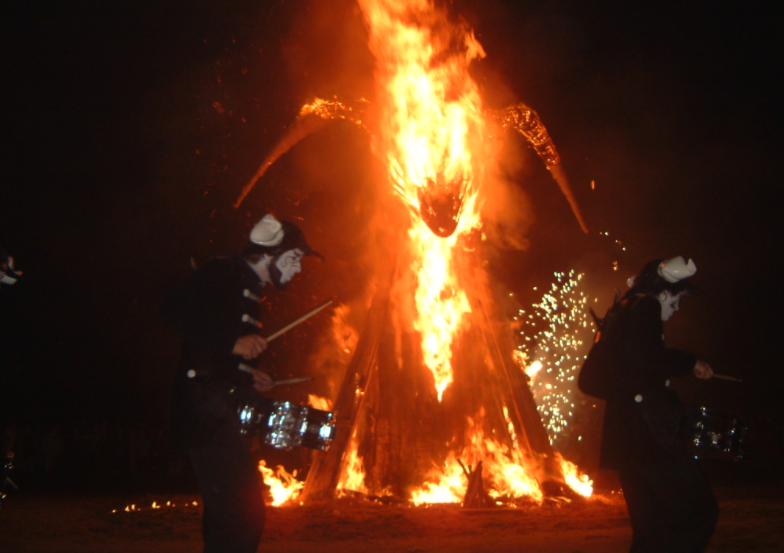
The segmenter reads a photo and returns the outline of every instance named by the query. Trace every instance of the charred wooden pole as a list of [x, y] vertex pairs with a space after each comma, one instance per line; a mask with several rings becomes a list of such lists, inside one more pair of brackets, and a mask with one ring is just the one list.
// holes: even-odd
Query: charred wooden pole
[[343, 458], [350, 441], [362, 405], [364, 394], [377, 362], [377, 352], [389, 304], [390, 289], [395, 271], [395, 260], [391, 260], [383, 271], [380, 282], [366, 319], [365, 326], [348, 367], [334, 407], [336, 418], [335, 432], [330, 449], [325, 452], [315, 452], [313, 463], [310, 469], [302, 495], [302, 501], [309, 502], [328, 501], [333, 500], [340, 477]]
[[462, 505], [463, 508], [487, 508], [495, 506], [494, 502], [484, 488], [482, 470], [483, 472], [483, 462], [479, 461], [474, 469], [468, 468], [459, 460], [458, 461], [466, 476], [468, 482], [466, 491]]

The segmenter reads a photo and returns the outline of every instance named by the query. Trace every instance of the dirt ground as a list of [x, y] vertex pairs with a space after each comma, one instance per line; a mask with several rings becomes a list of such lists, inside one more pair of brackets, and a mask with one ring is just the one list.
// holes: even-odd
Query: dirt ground
[[[622, 552], [628, 550], [631, 533], [623, 501], [617, 493], [606, 492], [586, 501], [554, 502], [524, 508], [468, 511], [455, 506], [408, 507], [384, 505], [358, 500], [340, 500], [328, 507], [282, 507], [269, 509], [264, 539], [259, 551], [336, 553], [365, 552], [427, 553], [434, 552], [464, 553], [489, 551], [501, 553], [512, 551], [582, 553]], [[0, 551], [7, 553], [55, 552], [60, 553], [179, 553], [200, 551], [200, 507], [192, 505], [199, 497], [190, 495], [131, 497], [25, 495], [18, 492], [9, 496], [0, 512]], [[721, 518], [709, 550], [713, 553], [784, 552], [784, 480], [763, 485], [727, 486], [715, 489], [721, 508]], [[136, 511], [124, 511], [132, 503]], [[151, 508], [153, 501], [161, 508]]]

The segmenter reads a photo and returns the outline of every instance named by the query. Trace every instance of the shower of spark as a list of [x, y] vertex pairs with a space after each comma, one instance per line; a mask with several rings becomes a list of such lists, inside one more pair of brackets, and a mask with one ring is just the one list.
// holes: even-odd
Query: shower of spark
[[583, 275], [572, 270], [567, 273], [555, 272], [556, 281], [529, 313], [524, 310], [519, 310], [518, 319], [523, 321], [524, 328], [521, 334], [523, 341], [515, 356], [530, 379], [530, 385], [552, 445], [558, 445], [569, 432], [569, 423], [574, 415], [577, 375], [592, 340], [592, 323], [589, 316], [587, 295], [579, 288]]

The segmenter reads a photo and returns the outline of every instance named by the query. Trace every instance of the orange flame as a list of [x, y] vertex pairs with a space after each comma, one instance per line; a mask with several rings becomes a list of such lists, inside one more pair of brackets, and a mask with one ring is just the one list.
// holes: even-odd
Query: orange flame
[[316, 409], [326, 411], [330, 411], [332, 407], [332, 402], [325, 398], [312, 394], [308, 394], [308, 404]]
[[359, 337], [358, 332], [349, 322], [350, 307], [345, 304], [340, 304], [333, 310], [332, 321], [332, 329], [334, 341], [337, 345], [342, 359], [348, 362], [356, 347]]
[[[485, 437], [481, 425], [469, 418], [467, 436], [469, 444], [463, 451], [460, 457], [470, 464], [483, 460], [483, 477], [490, 486], [487, 494], [499, 502], [525, 498], [538, 503], [542, 502], [544, 497], [539, 482], [531, 475], [536, 474], [537, 470], [530, 461], [524, 458], [517, 447], [510, 448], [491, 438]], [[428, 475], [425, 483], [411, 494], [411, 502], [417, 505], [428, 503], [461, 503], [466, 491], [467, 480], [456, 455], [450, 451], [442, 469], [433, 469]], [[560, 454], [556, 453], [556, 460], [561, 466], [566, 484], [576, 493], [585, 497], [592, 497], [593, 483], [587, 475], [580, 473], [576, 465], [562, 458]]]
[[485, 121], [477, 86], [468, 73], [469, 62], [485, 55], [473, 32], [464, 25], [455, 25], [428, 0], [359, 0], [369, 28], [369, 45], [377, 60], [376, 80], [380, 98], [380, 131], [373, 146], [388, 163], [390, 182], [413, 213], [409, 236], [415, 259], [411, 268], [419, 279], [415, 296], [418, 313], [413, 328], [420, 332], [424, 362], [432, 372], [439, 401], [452, 380], [451, 345], [465, 313], [471, 311], [465, 293], [456, 285], [452, 254], [458, 235], [478, 226], [475, 196], [483, 169], [482, 143]]
[[585, 497], [591, 497], [593, 492], [593, 481], [589, 479], [588, 475], [580, 473], [576, 465], [562, 458], [560, 454], [556, 453], [556, 460], [560, 463], [565, 479], [566, 484], [575, 492]]
[[364, 464], [358, 454], [358, 444], [355, 430], [345, 454], [342, 464], [341, 475], [337, 487], [338, 496], [344, 495], [346, 491], [350, 491], [359, 492], [363, 494], [369, 494], [364, 482], [365, 476]]
[[270, 493], [272, 497], [272, 506], [278, 506], [297, 498], [301, 492], [304, 486], [304, 481], [298, 481], [296, 478], [297, 471], [295, 469], [291, 475], [282, 466], [278, 466], [276, 472], [266, 466], [266, 461], [262, 460], [259, 463], [259, 469], [262, 473], [264, 478], [264, 482], [270, 489]]
[[[452, 343], [465, 324], [471, 308], [467, 296], [458, 283], [454, 252], [462, 237], [480, 226], [477, 194], [488, 168], [485, 164], [496, 145], [483, 137], [490, 137], [478, 88], [468, 70], [470, 63], [486, 54], [465, 22], [456, 22], [430, 0], [358, 0], [368, 26], [370, 48], [376, 58], [378, 132], [373, 137], [373, 148], [378, 157], [386, 161], [389, 181], [412, 213], [408, 235], [412, 256], [410, 270], [416, 277], [416, 288], [412, 293], [417, 309], [411, 325], [420, 334], [423, 361], [432, 373], [439, 403], [452, 381]], [[512, 447], [485, 436], [480, 415], [478, 424], [470, 419], [461, 454], [449, 453], [442, 468], [433, 469], [424, 485], [412, 494], [413, 503], [460, 502], [467, 482], [458, 458], [475, 467], [481, 460], [486, 478], [492, 486], [491, 497], [526, 498], [539, 502], [544, 498], [538, 482], [532, 475], [539, 472], [534, 460], [524, 457], [517, 441], [511, 421], [507, 420]], [[341, 486], [356, 481], [364, 489], [362, 463], [356, 452], [355, 436], [344, 460]]]
[[423, 484], [421, 488], [413, 491], [411, 497], [411, 502], [416, 505], [438, 503], [460, 503], [465, 493], [467, 483], [463, 470], [453, 452], [450, 452], [445, 462], [443, 470], [434, 469], [427, 475], [428, 481]]
[[[491, 438], [485, 437], [481, 422], [485, 412], [480, 412], [477, 422], [469, 418], [466, 434], [467, 444], [459, 456], [465, 466], [476, 466], [480, 460], [484, 463], [483, 477], [490, 485], [489, 495], [498, 500], [527, 498], [540, 503], [544, 497], [538, 481], [530, 475], [535, 473], [535, 467], [520, 454], [518, 448], [510, 448]], [[466, 490], [467, 480], [455, 454], [450, 452], [442, 469], [435, 469], [430, 472], [424, 485], [412, 493], [411, 500], [414, 504], [431, 503], [456, 503], [461, 502]]]
[[464, 25], [455, 25], [448, 21], [446, 14], [435, 8], [430, 0], [358, 0], [369, 26], [369, 45], [377, 60], [376, 79], [382, 99], [381, 125], [380, 146], [389, 164], [390, 177], [397, 191], [412, 208], [423, 215], [422, 192], [426, 191], [429, 196], [451, 196], [459, 202], [452, 209], [457, 215], [473, 191], [476, 168], [481, 167], [478, 145], [470, 140], [481, 135], [485, 124], [477, 85], [469, 75], [468, 67], [472, 60], [484, 57], [485, 53], [471, 30]]

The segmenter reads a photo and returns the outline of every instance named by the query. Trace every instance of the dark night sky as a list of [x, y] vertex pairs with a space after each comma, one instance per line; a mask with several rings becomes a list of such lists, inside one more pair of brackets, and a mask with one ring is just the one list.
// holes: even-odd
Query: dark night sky
[[[301, 222], [315, 247], [327, 255], [327, 265], [308, 264], [303, 278], [276, 302], [281, 322], [330, 295], [351, 300], [373, 265], [358, 253], [370, 250], [365, 232], [376, 197], [362, 186], [379, 171], [364, 135], [339, 123], [306, 140], [274, 167], [240, 211], [229, 205], [301, 105], [315, 96], [372, 96], [372, 57], [366, 47], [360, 13], [350, 0], [315, 1], [131, 2], [108, 2], [6, 2], [3, 6], [3, 184], [0, 193], [0, 240], [25, 272], [24, 281], [2, 290], [2, 420], [46, 416], [156, 419], [164, 411], [178, 340], [156, 317], [162, 291], [186, 276], [188, 259], [233, 254], [241, 247], [251, 224], [267, 209]], [[592, 232], [583, 237], [549, 176], [520, 144], [510, 149], [528, 157], [530, 168], [509, 170], [529, 196], [536, 216], [527, 252], [506, 252], [491, 262], [502, 283], [521, 293], [572, 267], [587, 271], [589, 284], [604, 297], [649, 259], [682, 254], [696, 259], [704, 295], [690, 301], [669, 328], [675, 344], [689, 347], [725, 373], [744, 377], [743, 386], [710, 383], [708, 390], [719, 403], [750, 412], [783, 400], [779, 358], [781, 249], [777, 232], [780, 203], [772, 198], [781, 180], [781, 15], [772, 3], [557, 1], [457, 0], [453, 6], [470, 22], [489, 56], [473, 69], [489, 107], [524, 101], [537, 109], [559, 148]], [[286, 373], [284, 350], [312, 342], [307, 328], [283, 341], [273, 372]], [[613, 242], [617, 237], [628, 249], [622, 254]], [[606, 269], [618, 259], [618, 274]]]

